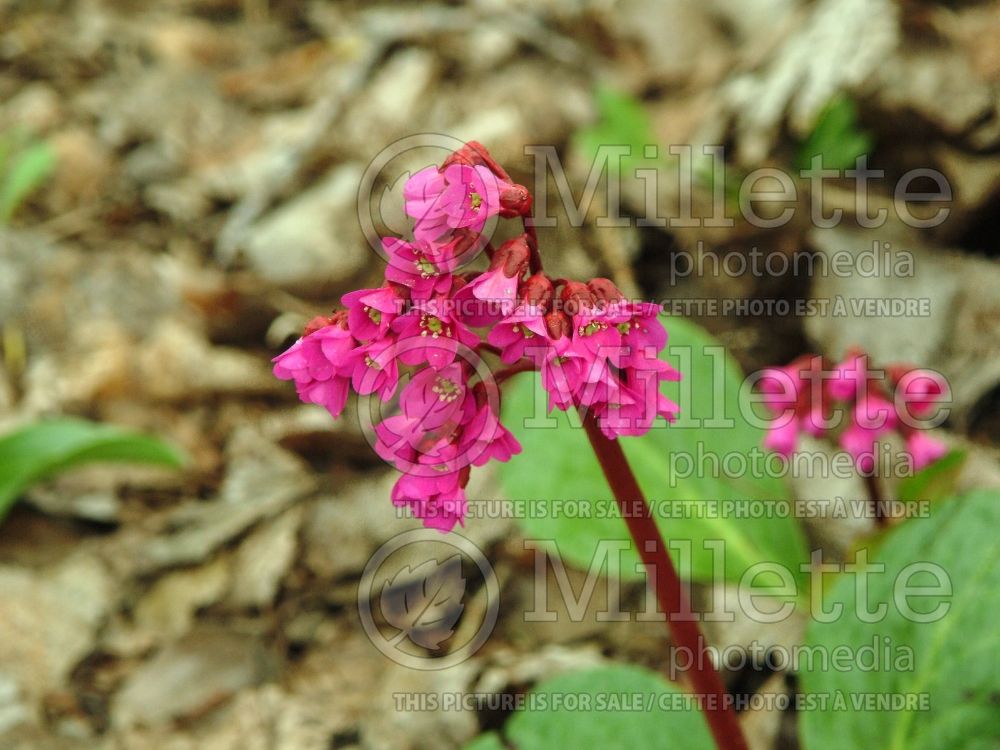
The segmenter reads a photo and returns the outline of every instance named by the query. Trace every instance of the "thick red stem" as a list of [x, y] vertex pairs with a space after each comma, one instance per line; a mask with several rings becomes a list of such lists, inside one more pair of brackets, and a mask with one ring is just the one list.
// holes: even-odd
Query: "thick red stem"
[[696, 621], [677, 617], [677, 613], [690, 612], [686, 594], [676, 570], [669, 556], [665, 542], [651, 514], [643, 494], [618, 441], [605, 438], [592, 414], [581, 414], [588, 437], [644, 564], [654, 572], [655, 593], [659, 604], [666, 616], [673, 646], [685, 649], [692, 657], [688, 677], [700, 704], [716, 744], [720, 750], [747, 750], [747, 745], [734, 710], [728, 700], [728, 694], [719, 674], [715, 669], [705, 640]]

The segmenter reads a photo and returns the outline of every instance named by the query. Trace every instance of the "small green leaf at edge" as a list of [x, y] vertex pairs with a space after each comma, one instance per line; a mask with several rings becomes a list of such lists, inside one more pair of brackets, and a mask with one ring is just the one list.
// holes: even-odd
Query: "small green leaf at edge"
[[55, 153], [48, 142], [38, 141], [29, 144], [22, 150], [13, 154], [0, 182], [0, 224], [7, 224], [23, 201], [27, 198], [49, 178], [55, 166]]
[[178, 468], [184, 464], [184, 458], [176, 449], [156, 437], [125, 431], [115, 427], [76, 419], [60, 419], [46, 421], [27, 426], [0, 438], [0, 521], [4, 517], [18, 497], [35, 482], [82, 464], [104, 461], [145, 463]]

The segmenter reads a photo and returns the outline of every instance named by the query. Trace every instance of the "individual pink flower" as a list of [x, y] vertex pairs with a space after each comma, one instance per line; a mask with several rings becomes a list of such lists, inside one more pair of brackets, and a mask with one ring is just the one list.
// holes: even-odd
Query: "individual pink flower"
[[804, 432], [819, 437], [829, 428], [828, 412], [832, 409], [821, 381], [818, 388], [809, 375], [813, 373], [821, 374], [822, 358], [806, 355], [795, 360], [787, 366], [767, 368], [762, 372], [759, 384], [760, 393], [764, 396], [764, 402], [774, 415], [775, 419], [769, 426], [764, 446], [787, 456], [795, 451], [800, 433]]
[[566, 410], [576, 405], [576, 396], [584, 382], [584, 363], [578, 355], [559, 355], [553, 347], [549, 349], [540, 366], [541, 382], [549, 397], [549, 411], [555, 408]]
[[947, 446], [941, 441], [929, 436], [926, 431], [914, 430], [908, 437], [906, 441], [906, 448], [912, 459], [914, 469], [918, 470], [943, 457], [947, 452]]
[[395, 237], [382, 238], [383, 247], [389, 258], [389, 264], [385, 272], [386, 279], [410, 289], [410, 297], [415, 300], [426, 300], [436, 295], [448, 292], [452, 284], [451, 274], [456, 267], [456, 260], [450, 253], [435, 247], [430, 243], [422, 242], [410, 243]]
[[301, 401], [322, 405], [335, 417], [339, 416], [346, 404], [351, 373], [341, 365], [347, 355], [357, 347], [357, 343], [347, 328], [345, 316], [341, 315], [330, 319], [328, 325], [318, 328], [299, 339], [286, 351], [273, 359], [274, 364], [273, 371], [276, 377], [283, 380], [294, 380]]
[[871, 429], [884, 434], [894, 429], [897, 423], [897, 415], [894, 404], [886, 398], [876, 392], [869, 392], [855, 402], [853, 410], [853, 420], [866, 429]]
[[468, 376], [462, 363], [454, 362], [437, 370], [429, 367], [422, 370], [415, 375], [403, 390], [400, 399], [400, 406], [403, 413], [409, 418], [418, 420], [423, 430], [428, 431], [439, 428], [447, 422], [456, 420], [462, 410], [466, 396]]
[[415, 365], [426, 362], [436, 369], [440, 369], [454, 362], [460, 346], [474, 348], [479, 342], [479, 337], [470, 331], [457, 317], [447, 299], [436, 298], [431, 300], [414, 302], [410, 311], [393, 321], [392, 328], [399, 336], [399, 358], [404, 364]]
[[366, 341], [382, 335], [388, 330], [390, 324], [402, 310], [405, 299], [398, 289], [387, 284], [376, 289], [361, 289], [344, 295], [341, 300], [348, 310], [348, 326], [356, 339]]
[[457, 485], [441, 491], [428, 493], [425, 486], [415, 483], [409, 475], [404, 474], [397, 482], [391, 493], [392, 502], [399, 507], [409, 507], [414, 516], [423, 520], [425, 526], [444, 532], [452, 531], [456, 524], [462, 524], [467, 508], [467, 502], [464, 489]]
[[927, 417], [936, 405], [944, 398], [947, 391], [947, 383], [940, 374], [932, 371], [910, 368], [904, 365], [899, 365], [888, 368], [890, 378], [896, 383], [895, 400], [901, 411], [908, 408], [910, 413], [916, 417]]
[[874, 471], [878, 440], [892, 432], [896, 424], [896, 415], [892, 404], [877, 393], [868, 393], [866, 398], [860, 399], [854, 404], [852, 420], [848, 427], [840, 435], [840, 445], [853, 457], [858, 468], [863, 473], [870, 473]]
[[797, 363], [784, 367], [772, 367], [764, 369], [758, 382], [761, 395], [766, 406], [774, 413], [781, 414], [789, 410], [794, 410], [800, 399], [800, 394], [803, 388], [804, 383], [799, 373]]
[[466, 228], [476, 232], [481, 232], [488, 217], [499, 215], [501, 208], [501, 192], [513, 188], [511, 184], [498, 178], [484, 165], [469, 166], [462, 164], [453, 164], [440, 171], [435, 167], [430, 167], [413, 174], [404, 187], [405, 209], [407, 214], [415, 219], [414, 236], [420, 241], [434, 241], [451, 229]]
[[799, 427], [797, 419], [793, 418], [777, 421], [768, 429], [763, 442], [764, 447], [787, 457], [794, 453], [798, 445], [799, 433]]
[[495, 301], [500, 303], [500, 311], [503, 316], [509, 315], [516, 304], [521, 279], [529, 264], [531, 253], [527, 237], [523, 235], [502, 244], [495, 252], [487, 271], [479, 275], [470, 285], [474, 295], [477, 299], [485, 301]]
[[474, 416], [465, 425], [458, 449], [464, 460], [475, 466], [483, 466], [491, 460], [505, 462], [522, 450], [520, 443], [501, 423], [498, 416], [487, 401], [475, 408]]
[[373, 427], [376, 439], [373, 447], [377, 455], [401, 471], [405, 471], [407, 467], [416, 462], [418, 457], [418, 447], [424, 435], [420, 428], [420, 420], [401, 414], [395, 414], [384, 419]]
[[574, 405], [579, 406], [592, 406], [612, 402], [619, 402], [620, 392], [623, 387], [620, 370], [609, 365], [607, 360], [584, 349], [583, 351], [573, 350], [579, 363], [580, 380], [574, 394]]
[[852, 456], [859, 471], [866, 474], [873, 473], [875, 465], [875, 456], [877, 449], [877, 442], [880, 435], [878, 431], [864, 428], [852, 423], [841, 433], [840, 440], [841, 447]]
[[605, 436], [611, 439], [624, 436], [640, 436], [649, 432], [658, 416], [669, 422], [674, 421], [679, 410], [679, 406], [659, 391], [660, 380], [655, 371], [639, 371], [643, 373], [637, 377], [634, 372], [630, 383], [624, 383], [616, 392], [615, 397], [598, 408], [598, 424]]
[[622, 366], [629, 366], [633, 361], [648, 359], [664, 349], [668, 338], [666, 329], [659, 318], [661, 307], [653, 303], [638, 302], [628, 304], [626, 311], [629, 317], [617, 325], [621, 337], [621, 345], [625, 348], [622, 362]]
[[828, 391], [832, 398], [842, 401], [851, 401], [857, 398], [859, 391], [864, 383], [869, 379], [868, 356], [853, 349], [844, 360], [833, 368], [832, 375], [828, 385]]
[[547, 335], [544, 319], [544, 310], [538, 306], [523, 302], [509, 315], [491, 329], [487, 337], [487, 342], [501, 350], [501, 361], [506, 364], [512, 364], [525, 356], [527, 347], [532, 346], [545, 346]]
[[381, 400], [386, 401], [394, 395], [399, 379], [399, 372], [394, 337], [386, 336], [354, 349], [346, 359], [346, 363], [351, 369], [351, 386], [360, 395], [377, 394]]

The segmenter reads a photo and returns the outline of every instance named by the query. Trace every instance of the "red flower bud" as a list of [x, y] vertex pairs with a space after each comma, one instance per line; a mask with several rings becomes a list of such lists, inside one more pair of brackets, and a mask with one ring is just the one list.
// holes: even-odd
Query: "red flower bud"
[[479, 165], [485, 166], [489, 169], [499, 178], [506, 182], [511, 182], [510, 176], [495, 160], [483, 145], [475, 141], [470, 141], [447, 157], [439, 169], [443, 170], [454, 163], [473, 167]]
[[307, 323], [303, 331], [303, 338], [334, 323], [333, 317], [323, 316], [316, 316]]
[[597, 301], [601, 302], [614, 303], [618, 302], [624, 299], [624, 295], [613, 282], [608, 279], [599, 277], [591, 280], [587, 285], [588, 289], [592, 292]]
[[518, 184], [514, 184], [509, 187], [502, 189], [500, 195], [500, 216], [504, 218], [511, 218], [528, 215], [532, 205], [532, 198], [530, 193], [526, 187]]
[[552, 311], [545, 315], [544, 320], [549, 337], [555, 340], [566, 336], [570, 336], [572, 332], [572, 321], [566, 314], [560, 311]]
[[544, 273], [540, 272], [528, 277], [521, 286], [521, 295], [524, 302], [528, 304], [546, 308], [550, 305], [554, 294], [554, 287], [550, 279]]
[[465, 254], [480, 249], [485, 242], [483, 235], [465, 228], [452, 229], [452, 238], [447, 242], [440, 246], [440, 251], [463, 262]]
[[564, 309], [571, 314], [576, 314], [584, 308], [593, 307], [596, 301], [595, 297], [586, 284], [581, 282], [567, 281], [560, 292], [560, 301]]
[[504, 275], [508, 278], [520, 277], [529, 265], [531, 252], [525, 234], [504, 243], [496, 250], [490, 264], [490, 270], [502, 269]]
[[475, 166], [480, 165], [489, 166], [487, 159], [489, 156], [487, 149], [481, 144], [475, 141], [470, 141], [451, 154], [445, 159], [440, 168], [442, 170], [454, 164], [459, 164], [469, 166]]

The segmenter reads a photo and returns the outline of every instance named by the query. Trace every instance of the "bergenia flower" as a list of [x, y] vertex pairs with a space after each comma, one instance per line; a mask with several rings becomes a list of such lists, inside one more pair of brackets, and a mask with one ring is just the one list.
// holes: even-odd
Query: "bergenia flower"
[[426, 368], [417, 373], [403, 390], [400, 399], [400, 406], [405, 416], [418, 421], [423, 431], [433, 430], [456, 418], [463, 408], [467, 387], [467, 374], [461, 363], [454, 362], [440, 369]]
[[405, 212], [415, 219], [414, 236], [420, 241], [435, 241], [451, 229], [467, 228], [476, 232], [482, 231], [488, 218], [499, 215], [501, 208], [501, 193], [514, 188], [509, 182], [502, 180], [483, 165], [470, 166], [461, 164], [453, 164], [440, 171], [435, 167], [429, 167], [414, 174], [404, 186]]
[[900, 410], [907, 409], [914, 417], [926, 417], [945, 396], [947, 391], [947, 383], [939, 373], [919, 369], [908, 365], [896, 364], [887, 368], [890, 378], [895, 384], [895, 400]]
[[344, 365], [345, 357], [359, 345], [348, 329], [345, 313], [341, 313], [323, 321], [317, 326], [315, 320], [310, 326], [310, 330], [286, 351], [274, 359], [273, 373], [280, 379], [294, 381], [299, 395], [304, 402], [322, 405], [335, 417], [339, 416], [346, 404], [350, 379], [350, 369]]
[[350, 366], [352, 388], [360, 395], [378, 394], [382, 400], [388, 400], [395, 392], [399, 379], [399, 372], [394, 340], [390, 335], [372, 341], [353, 350], [346, 359], [345, 365]]
[[906, 448], [912, 459], [914, 469], [918, 470], [943, 457], [947, 452], [947, 447], [945, 443], [932, 437], [926, 431], [914, 430], [907, 439]]
[[510, 365], [525, 357], [529, 346], [544, 346], [547, 334], [544, 319], [544, 312], [542, 308], [523, 301], [513, 312], [491, 330], [487, 339], [488, 343], [500, 349], [500, 358], [503, 363]]
[[428, 301], [415, 301], [411, 309], [393, 322], [392, 327], [399, 337], [399, 360], [408, 365], [416, 365], [426, 362], [437, 370], [453, 363], [461, 345], [470, 349], [480, 344], [480, 338], [475, 334], [456, 316], [455, 311], [445, 298], [439, 297]]
[[396, 237], [389, 237], [382, 240], [383, 247], [389, 258], [389, 263], [385, 272], [385, 279], [410, 289], [410, 299], [425, 300], [436, 295], [446, 293], [452, 285], [452, 273], [457, 266], [456, 260], [449, 251], [425, 242], [410, 243]]
[[470, 285], [472, 292], [477, 300], [498, 302], [501, 315], [508, 316], [515, 306], [522, 276], [528, 267], [531, 253], [526, 236], [522, 236], [504, 243], [497, 249], [486, 272], [479, 275]]
[[361, 289], [344, 295], [340, 301], [348, 310], [348, 322], [352, 335], [359, 340], [366, 341], [382, 335], [388, 330], [390, 324], [401, 311], [405, 300], [399, 289], [389, 283], [376, 289]]
[[[914, 468], [919, 469], [946, 454], [946, 446], [910, 420], [902, 418], [902, 406], [907, 406], [913, 414], [926, 416], [945, 392], [944, 380], [935, 373], [897, 364], [889, 365], [884, 373], [870, 368], [868, 355], [858, 349], [852, 349], [843, 361], [831, 367], [818, 356], [805, 356], [785, 367], [767, 369], [761, 374], [760, 387], [765, 403], [774, 415], [764, 442], [765, 447], [787, 456], [796, 450], [801, 430], [816, 436], [831, 436], [853, 459], [858, 470], [865, 475], [878, 471], [877, 460], [879, 443], [895, 432], [903, 437]], [[836, 404], [845, 419], [841, 425], [831, 418]]]
[[[381, 241], [388, 262], [382, 287], [352, 291], [341, 298], [346, 310], [312, 321], [300, 339], [274, 361], [275, 376], [294, 381], [301, 400], [323, 405], [335, 416], [342, 412], [350, 392], [380, 399], [389, 413], [374, 426], [374, 452], [402, 473], [390, 498], [432, 528], [446, 531], [463, 522], [467, 503], [465, 491], [472, 467], [510, 460], [522, 447], [500, 420], [500, 381], [525, 369], [538, 370], [551, 408], [582, 410], [610, 438], [647, 433], [657, 420], [672, 421], [679, 408], [660, 392], [660, 383], [680, 377], [659, 355], [668, 340], [657, 305], [628, 301], [611, 280], [598, 278], [586, 283], [548, 277], [542, 269], [534, 232], [527, 219], [532, 201], [527, 189], [515, 183], [480, 144], [468, 143], [440, 164], [416, 172], [404, 185], [405, 212], [414, 218], [413, 241], [389, 236]], [[483, 232], [490, 217], [524, 219], [524, 231], [494, 250]], [[491, 381], [477, 352], [496, 354], [508, 368]], [[485, 271], [464, 270], [481, 250], [491, 254]]]

